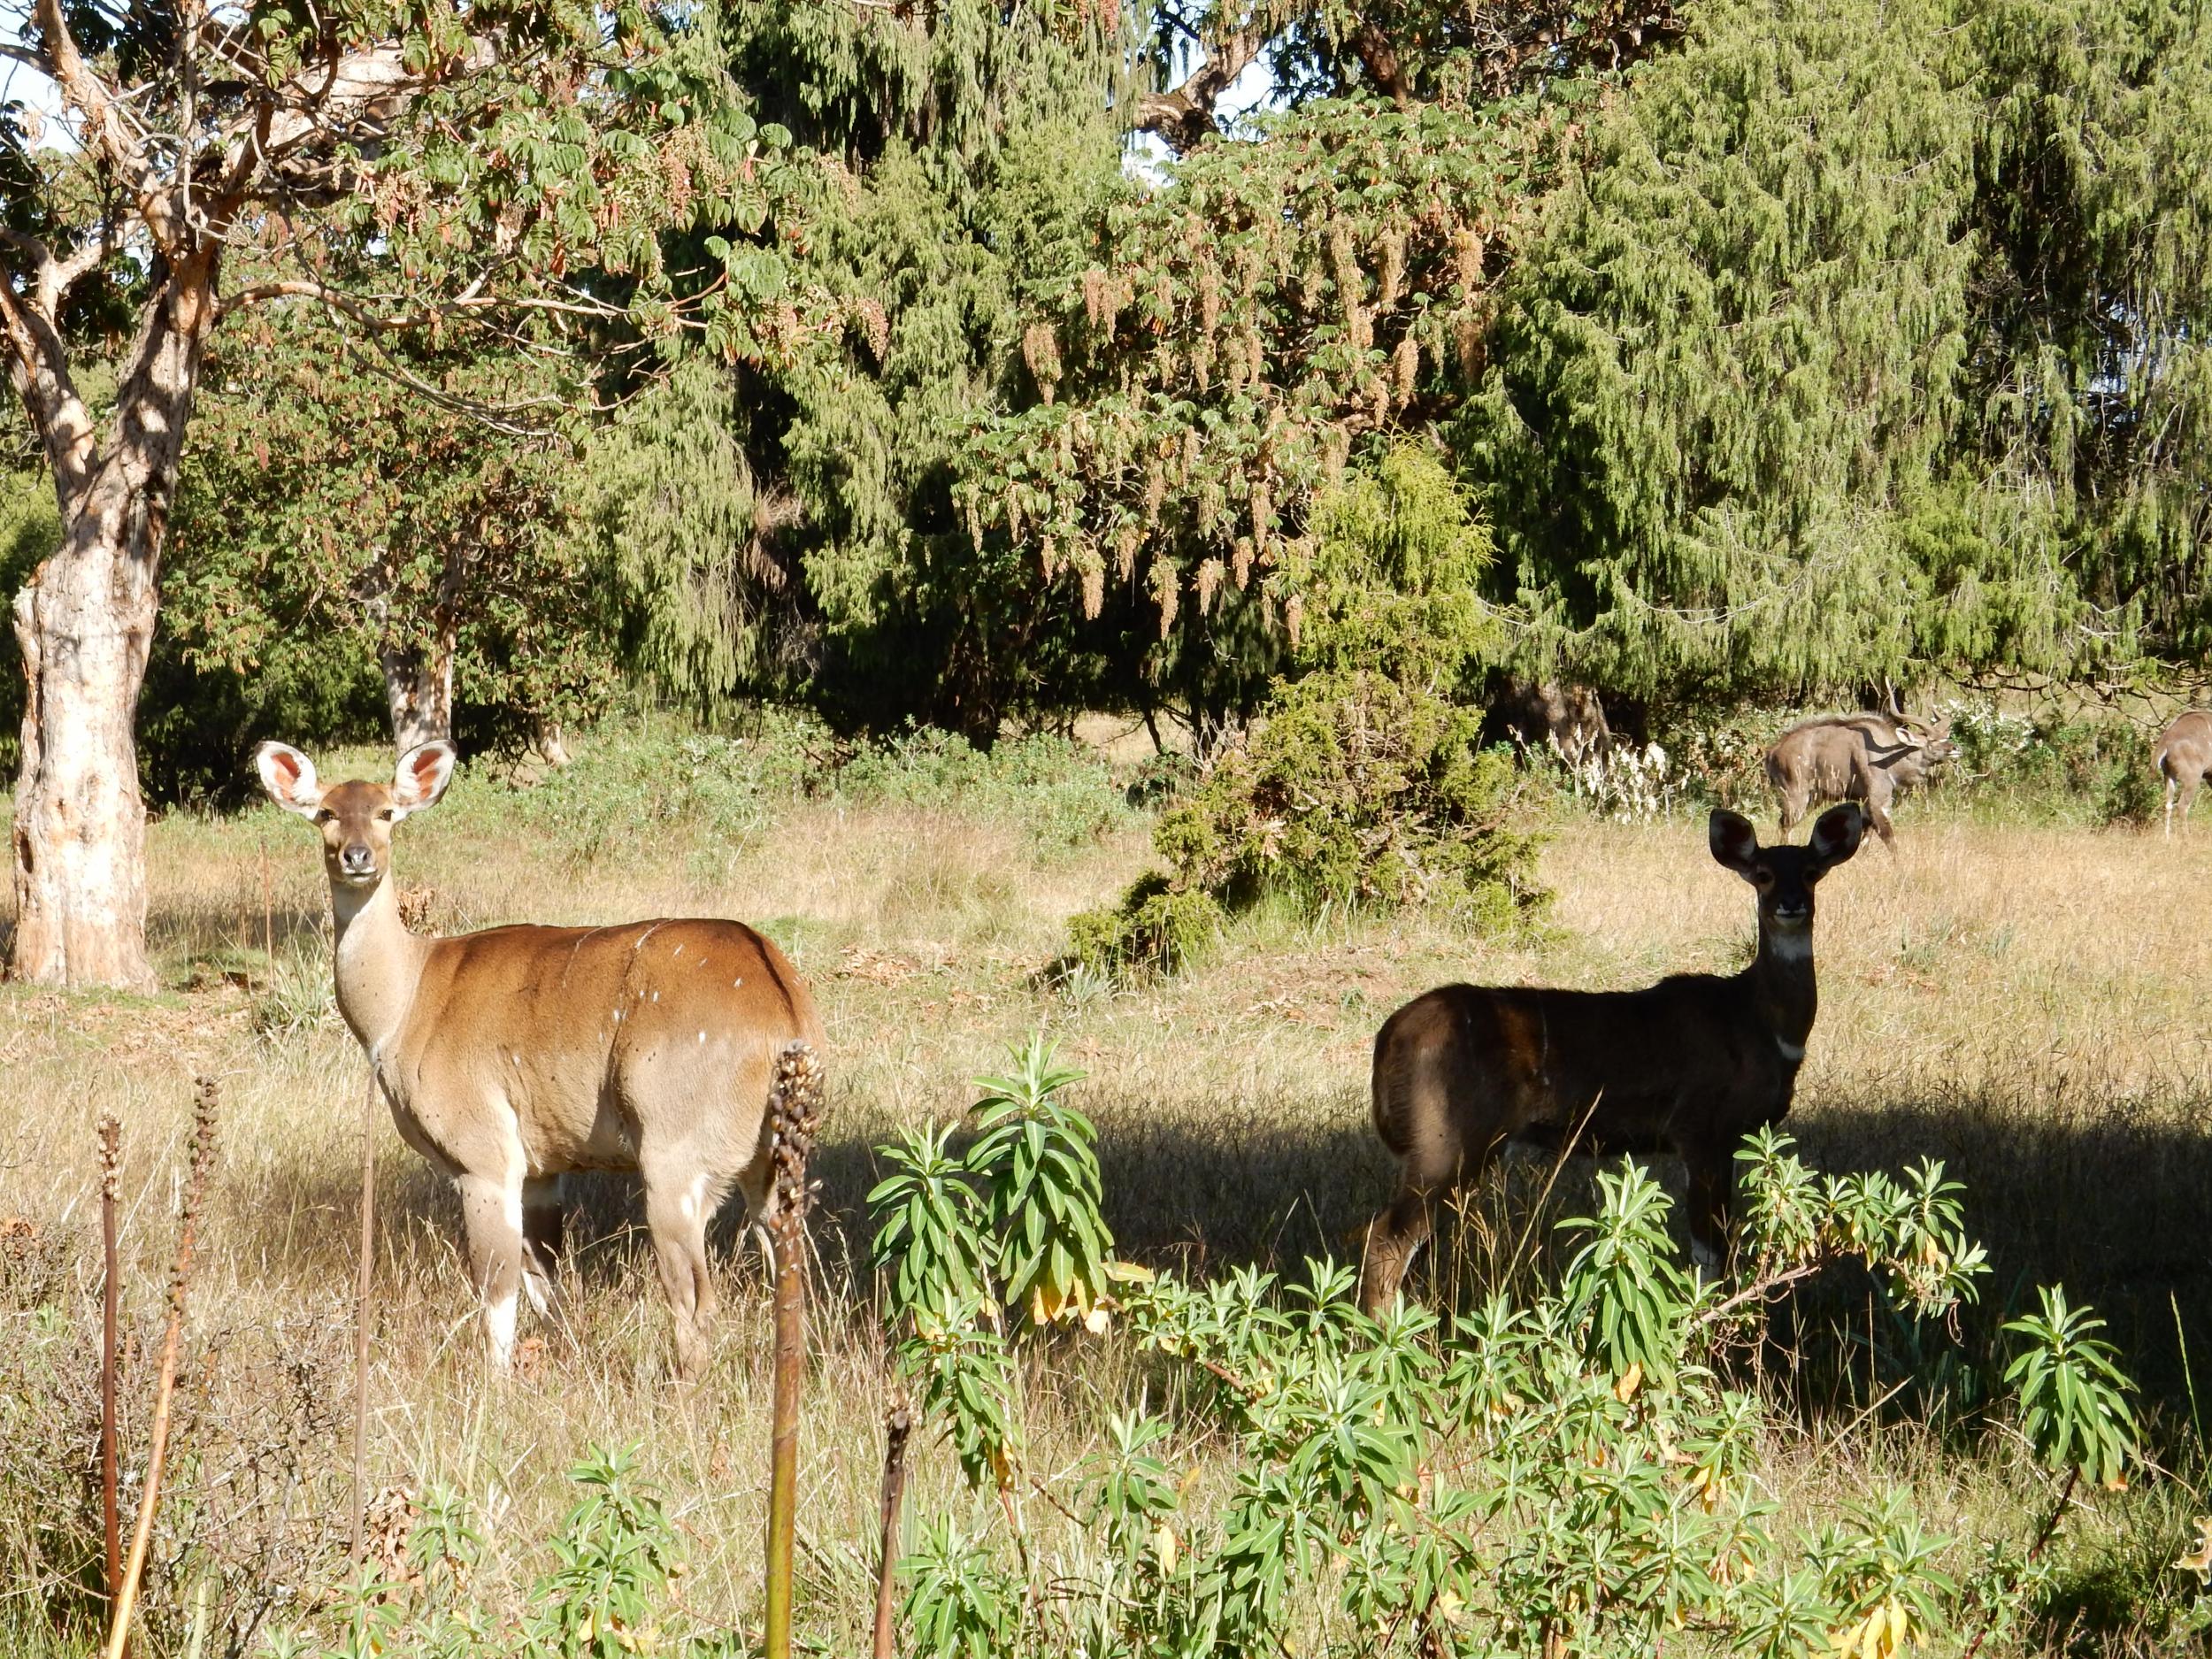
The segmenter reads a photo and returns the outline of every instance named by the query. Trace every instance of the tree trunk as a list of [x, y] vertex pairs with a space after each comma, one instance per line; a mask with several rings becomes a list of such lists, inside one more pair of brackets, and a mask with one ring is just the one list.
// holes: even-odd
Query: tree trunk
[[27, 688], [12, 839], [17, 925], [9, 963], [12, 978], [41, 983], [150, 990], [155, 982], [146, 949], [145, 813], [135, 767], [134, 718], [157, 613], [158, 567], [166, 516], [205, 336], [213, 321], [217, 250], [207, 247], [180, 265], [157, 260], [154, 291], [118, 387], [111, 442], [98, 454], [90, 442], [49, 442], [63, 528], [62, 548], [42, 565], [13, 602], [14, 627], [22, 653]]
[[442, 641], [432, 649], [388, 648], [380, 654], [396, 753], [403, 754], [421, 742], [450, 740], [454, 653]]
[[557, 720], [539, 712], [532, 717], [532, 749], [541, 760], [557, 770], [571, 764], [572, 758], [561, 724]]
[[144, 513], [88, 511], [69, 526], [62, 549], [39, 568], [14, 601], [14, 626], [27, 681], [13, 834], [17, 925], [12, 959], [12, 976], [39, 983], [151, 989], [155, 981], [145, 948], [144, 808], [135, 769], [134, 717], [155, 613], [152, 550]]

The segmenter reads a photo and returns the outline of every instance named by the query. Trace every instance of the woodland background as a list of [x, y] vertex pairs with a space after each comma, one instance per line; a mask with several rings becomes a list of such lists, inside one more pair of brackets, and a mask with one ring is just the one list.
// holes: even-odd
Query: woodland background
[[[630, 691], [717, 722], [757, 698], [806, 703], [842, 730], [940, 724], [980, 742], [1102, 707], [1188, 721], [1203, 752], [1258, 712], [1317, 594], [1317, 502], [1417, 451], [1425, 512], [1466, 527], [1452, 695], [1475, 699], [1501, 670], [1595, 683], [1635, 722], [1735, 705], [1843, 700], [1882, 681], [2168, 679], [2201, 665], [2212, 624], [2204, 576], [2212, 447], [2205, 320], [2212, 154], [2212, 28], [2200, 10], [2131, 0], [1729, 0], [1668, 4], [874, 5], [830, 1], [686, 12], [763, 165], [740, 208], [702, 199], [664, 239], [667, 269], [710, 271], [744, 306], [660, 339], [620, 325], [385, 332], [319, 304], [251, 311], [213, 336], [174, 501], [138, 750], [150, 803], [237, 798], [253, 741], [365, 740], [421, 703], [449, 656], [464, 747], [518, 744]], [[0, 586], [13, 591], [59, 534], [39, 450], [18, 426], [0, 487]], [[70, 299], [89, 395], [132, 303], [127, 258]], [[28, 104], [4, 120], [7, 169], [58, 166]], [[404, 251], [397, 235], [354, 242], [356, 286]]]

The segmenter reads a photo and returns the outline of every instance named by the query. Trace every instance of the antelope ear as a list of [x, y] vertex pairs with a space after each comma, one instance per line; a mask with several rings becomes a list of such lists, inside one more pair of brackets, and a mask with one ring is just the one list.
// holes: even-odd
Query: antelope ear
[[442, 740], [415, 746], [400, 757], [397, 764], [392, 798], [394, 821], [436, 803], [449, 785], [458, 757], [452, 745]]
[[1710, 848], [1716, 861], [1750, 880], [1755, 872], [1758, 849], [1756, 832], [1752, 824], [1740, 814], [1725, 810], [1715, 810], [1709, 818], [1709, 834]]
[[1865, 816], [1856, 803], [1848, 803], [1828, 809], [1816, 822], [1807, 846], [1816, 871], [1822, 872], [1849, 859], [1859, 849], [1864, 830]]
[[320, 806], [323, 793], [313, 764], [304, 754], [281, 742], [264, 741], [255, 751], [255, 764], [265, 792], [280, 807], [311, 820]]

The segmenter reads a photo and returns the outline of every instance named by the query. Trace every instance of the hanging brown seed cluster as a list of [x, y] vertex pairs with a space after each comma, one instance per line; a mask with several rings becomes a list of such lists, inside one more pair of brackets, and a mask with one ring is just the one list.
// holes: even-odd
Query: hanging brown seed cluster
[[864, 297], [849, 303], [849, 314], [860, 329], [872, 354], [879, 367], [884, 364], [887, 357], [890, 332], [888, 319], [882, 304], [873, 297]]
[[1235, 582], [1240, 591], [1248, 587], [1256, 555], [1256, 544], [1251, 537], [1240, 534], [1233, 542], [1232, 568]]
[[1119, 312], [1130, 303], [1133, 292], [1128, 279], [1095, 265], [1086, 270], [1080, 281], [1087, 319], [1110, 345], [1115, 336]]
[[1463, 290], [1463, 299], [1471, 301], [1481, 287], [1486, 249], [1484, 238], [1470, 227], [1463, 226], [1453, 232], [1452, 242], [1455, 278]]
[[1083, 609], [1086, 620], [1094, 620], [1102, 611], [1105, 573], [1102, 563], [1094, 556], [1082, 559], [1079, 565]]
[[1252, 539], [1257, 545], [1264, 546], [1270, 534], [1272, 517], [1272, 502], [1271, 482], [1267, 476], [1263, 475], [1254, 481], [1248, 500]]
[[1349, 342], [1355, 350], [1365, 351], [1372, 345], [1372, 319], [1364, 302], [1365, 278], [1358, 265], [1349, 229], [1340, 222], [1333, 222], [1326, 235], [1329, 256]]
[[1162, 456], [1156, 454], [1147, 465], [1143, 509], [1143, 518], [1147, 526], [1157, 526], [1166, 492], [1167, 484], [1165, 462]]
[[1283, 609], [1284, 626], [1288, 644], [1294, 650], [1298, 647], [1306, 603], [1302, 593], [1293, 592], [1286, 601]]
[[1223, 562], [1217, 557], [1209, 557], [1201, 563], [1195, 574], [1194, 586], [1201, 616], [1210, 614], [1215, 598], [1222, 584], [1225, 572]]
[[1256, 387], [1263, 379], [1265, 365], [1261, 336], [1256, 323], [1248, 321], [1241, 338], [1245, 361], [1244, 380]]
[[1025, 329], [1021, 343], [1023, 356], [1046, 405], [1053, 403], [1062, 368], [1056, 330], [1048, 323], [1040, 320], [1031, 324]]
[[1118, 532], [1116, 539], [1116, 573], [1118, 580], [1126, 582], [1133, 577], [1137, 556], [1142, 542], [1142, 531], [1137, 525], [1125, 524]]
[[1178, 574], [1171, 560], [1156, 554], [1150, 566], [1155, 603], [1159, 615], [1159, 637], [1164, 641], [1169, 637], [1176, 618], [1179, 600], [1179, 587]]
[[1379, 240], [1378, 249], [1379, 260], [1377, 301], [1378, 307], [1387, 309], [1397, 303], [1405, 271], [1406, 242], [1403, 232], [1394, 227], [1384, 233]]
[[1412, 401], [1417, 386], [1419, 360], [1419, 347], [1414, 335], [1409, 330], [1400, 341], [1393, 355], [1392, 365], [1393, 389], [1396, 404], [1402, 407]]

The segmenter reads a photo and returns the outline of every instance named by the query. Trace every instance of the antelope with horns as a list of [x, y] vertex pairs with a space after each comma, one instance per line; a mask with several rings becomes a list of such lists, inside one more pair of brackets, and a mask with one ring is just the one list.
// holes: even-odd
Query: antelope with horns
[[1807, 845], [1760, 847], [1753, 825], [1733, 811], [1714, 811], [1708, 833], [1713, 858], [1752, 884], [1757, 894], [1758, 950], [1750, 966], [1736, 975], [1685, 974], [1624, 993], [1457, 984], [1430, 991], [1394, 1013], [1375, 1039], [1371, 1110], [1378, 1135], [1401, 1164], [1397, 1194], [1367, 1228], [1361, 1302], [1372, 1314], [1390, 1305], [1410, 1258], [1430, 1234], [1436, 1199], [1477, 1179], [1507, 1141], [1594, 1153], [1677, 1151], [1687, 1164], [1692, 1245], [1701, 1262], [1718, 1262], [1733, 1198], [1733, 1153], [1741, 1138], [1786, 1115], [1816, 1008], [1812, 935], [1816, 882], [1859, 849], [1865, 819], [1856, 803], [1834, 806], [1817, 819]]
[[1893, 853], [1894, 836], [1888, 812], [1898, 789], [1924, 786], [1940, 765], [1958, 757], [1947, 719], [1930, 725], [1908, 717], [1870, 713], [1815, 717], [1788, 729], [1766, 753], [1763, 769], [1781, 801], [1779, 825], [1786, 833], [1803, 818], [1809, 805], [1819, 801], [1855, 801], [1864, 805], [1870, 826]]
[[733, 1187], [742, 1189], [753, 1220], [765, 1219], [772, 1171], [763, 1119], [777, 1055], [794, 1039], [821, 1046], [822, 1030], [810, 993], [777, 946], [743, 924], [722, 919], [662, 919], [599, 927], [511, 926], [448, 937], [414, 936], [402, 924], [391, 869], [391, 833], [400, 820], [438, 802], [457, 761], [451, 745], [435, 741], [407, 750], [390, 785], [358, 780], [324, 787], [303, 753], [277, 742], [260, 746], [256, 764], [269, 795], [319, 828], [334, 920], [336, 1003], [368, 1056], [403, 1139], [456, 1183], [491, 1360], [503, 1370], [512, 1355], [519, 1292], [547, 1313], [557, 1281], [561, 1217], [557, 1178], [573, 1170], [637, 1171], [642, 1177], [649, 1232], [674, 1321], [679, 1377], [695, 1377], [705, 1359], [717, 1302], [703, 1242], [707, 1224]]
[[2212, 770], [2212, 711], [2192, 710], [2181, 713], [2162, 733], [2155, 748], [2154, 764], [2163, 784], [2165, 833], [2170, 838], [2177, 805], [2185, 826], [2196, 794], [2207, 772]]

